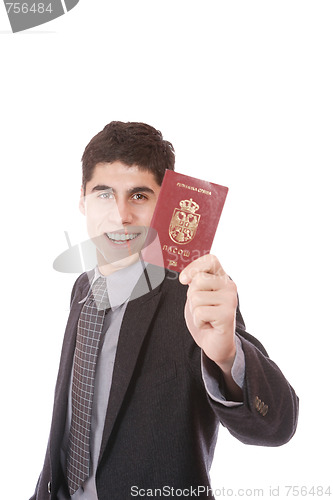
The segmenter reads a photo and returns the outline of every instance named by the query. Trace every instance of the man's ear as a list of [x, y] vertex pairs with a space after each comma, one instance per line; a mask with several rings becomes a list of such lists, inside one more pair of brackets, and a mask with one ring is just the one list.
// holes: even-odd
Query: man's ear
[[79, 208], [80, 212], [84, 215], [86, 215], [85, 208], [85, 198], [83, 186], [81, 186], [81, 192], [79, 204]]

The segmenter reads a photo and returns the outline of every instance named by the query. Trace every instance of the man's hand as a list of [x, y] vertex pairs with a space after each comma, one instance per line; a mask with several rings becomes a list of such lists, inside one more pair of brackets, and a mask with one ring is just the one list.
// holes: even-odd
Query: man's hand
[[231, 370], [236, 353], [235, 334], [237, 300], [237, 289], [235, 284], [227, 275], [216, 257], [210, 254], [203, 256], [192, 262], [181, 272], [179, 279], [182, 284], [189, 285], [185, 310], [185, 317], [188, 328], [195, 341], [208, 357], [216, 363], [222, 370], [230, 393], [239, 398], [241, 390], [235, 384], [231, 376]]

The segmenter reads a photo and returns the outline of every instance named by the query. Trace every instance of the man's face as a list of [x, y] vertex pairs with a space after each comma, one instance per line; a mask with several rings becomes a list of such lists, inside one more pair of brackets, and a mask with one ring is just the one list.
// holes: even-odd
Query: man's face
[[80, 209], [86, 216], [88, 233], [97, 248], [98, 265], [102, 273], [106, 275], [118, 269], [128, 266], [137, 260], [138, 254], [144, 245], [151, 220], [161, 187], [157, 183], [153, 174], [149, 171], [141, 170], [136, 166], [129, 167], [119, 161], [111, 163], [99, 163], [95, 167], [92, 179], [87, 183], [85, 195], [81, 191]]

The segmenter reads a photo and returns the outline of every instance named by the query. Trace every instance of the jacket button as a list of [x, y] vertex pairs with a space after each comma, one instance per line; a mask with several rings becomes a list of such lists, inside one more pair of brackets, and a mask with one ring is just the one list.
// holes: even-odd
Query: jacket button
[[267, 405], [257, 396], [256, 395], [255, 402], [255, 407], [258, 412], [263, 416], [264, 416], [267, 414], [268, 410], [268, 405]]
[[51, 493], [51, 482], [49, 481], [47, 485], [47, 489], [49, 494]]
[[261, 413], [262, 413], [263, 417], [264, 416], [267, 414], [268, 410], [268, 405], [264, 405], [264, 406]]

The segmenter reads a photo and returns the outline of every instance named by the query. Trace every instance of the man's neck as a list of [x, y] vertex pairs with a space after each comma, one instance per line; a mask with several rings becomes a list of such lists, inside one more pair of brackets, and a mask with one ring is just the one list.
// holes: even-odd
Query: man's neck
[[97, 255], [98, 267], [100, 273], [105, 276], [111, 275], [115, 272], [130, 266], [139, 260], [139, 254], [137, 253], [126, 258], [112, 263], [107, 263], [102, 255], [98, 253]]

